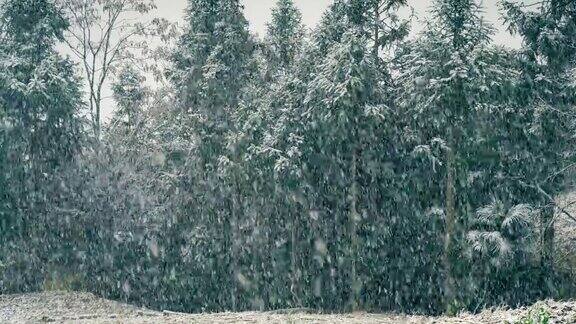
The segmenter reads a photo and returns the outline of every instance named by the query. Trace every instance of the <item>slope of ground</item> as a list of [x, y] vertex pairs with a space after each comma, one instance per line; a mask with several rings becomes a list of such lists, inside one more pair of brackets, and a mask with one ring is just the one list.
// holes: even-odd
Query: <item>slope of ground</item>
[[287, 311], [279, 312], [257, 312], [206, 314], [183, 314], [166, 311], [162, 312], [153, 311], [102, 299], [87, 293], [50, 292], [44, 293], [0, 296], [0, 323], [88, 323], [92, 324], [111, 323], [507, 323], [513, 323], [530, 314], [535, 315], [542, 310], [551, 317], [550, 323], [576, 323], [576, 302], [557, 302], [549, 301], [541, 302], [529, 308], [523, 308], [512, 310], [497, 309], [493, 310], [487, 310], [477, 315], [461, 314], [457, 317], [431, 317], [385, 314], [371, 314], [363, 313], [332, 315], [310, 314]]

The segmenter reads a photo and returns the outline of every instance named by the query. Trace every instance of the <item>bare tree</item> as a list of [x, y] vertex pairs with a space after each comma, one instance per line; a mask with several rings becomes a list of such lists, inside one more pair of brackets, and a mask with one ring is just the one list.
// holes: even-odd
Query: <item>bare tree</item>
[[157, 35], [167, 24], [165, 20], [155, 19], [141, 19], [156, 8], [154, 0], [60, 0], [63, 11], [67, 16], [71, 25], [66, 34], [64, 41], [81, 65], [84, 73], [89, 100], [90, 117], [95, 135], [99, 138], [101, 122], [103, 91], [109, 80], [110, 75], [122, 64], [129, 64], [132, 59], [144, 60], [148, 52], [148, 42], [149, 36]]

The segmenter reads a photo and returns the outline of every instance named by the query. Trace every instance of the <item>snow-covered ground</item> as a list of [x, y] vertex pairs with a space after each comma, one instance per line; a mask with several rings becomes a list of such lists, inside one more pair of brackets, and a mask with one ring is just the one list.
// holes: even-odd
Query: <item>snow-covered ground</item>
[[576, 301], [570, 302], [564, 302], [544, 301], [527, 308], [513, 309], [498, 309], [486, 310], [477, 315], [467, 314], [461, 314], [456, 317], [432, 317], [389, 314], [371, 314], [365, 313], [343, 314], [325, 314], [295, 313], [291, 311], [202, 314], [184, 314], [167, 311], [161, 312], [149, 310], [102, 299], [87, 293], [49, 292], [43, 293], [0, 296], [0, 323], [111, 323], [514, 323], [529, 314], [536, 315], [540, 310], [550, 315], [550, 323], [576, 323]]

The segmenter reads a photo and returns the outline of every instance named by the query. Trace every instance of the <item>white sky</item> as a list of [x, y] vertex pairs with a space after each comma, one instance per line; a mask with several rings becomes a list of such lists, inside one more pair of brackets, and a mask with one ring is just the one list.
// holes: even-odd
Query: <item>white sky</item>
[[[269, 20], [272, 8], [275, 4], [277, 0], [243, 0], [245, 8], [244, 12], [250, 24], [250, 28], [252, 32], [260, 36], [264, 35], [266, 31], [266, 24]], [[506, 31], [500, 18], [500, 14], [498, 10], [498, 0], [483, 0], [482, 2], [485, 9], [485, 17], [498, 30], [493, 40], [500, 45], [504, 45], [516, 48], [520, 46], [520, 41], [517, 37], [513, 37]], [[302, 13], [303, 21], [307, 27], [312, 28], [317, 24], [325, 11], [334, 0], [293, 0]], [[157, 11], [151, 14], [162, 17], [174, 22], [183, 23], [184, 11], [187, 4], [187, 0], [155, 0], [158, 8]], [[409, 0], [409, 5], [414, 8], [417, 18], [421, 20], [428, 16], [427, 11], [434, 0]], [[114, 102], [108, 97], [103, 104], [103, 119], [107, 121], [112, 114]], [[419, 21], [415, 21], [412, 28], [414, 34], [422, 29], [422, 25]], [[537, 0], [516, 0], [520, 2], [531, 3]], [[110, 93], [108, 88], [106, 93]]]

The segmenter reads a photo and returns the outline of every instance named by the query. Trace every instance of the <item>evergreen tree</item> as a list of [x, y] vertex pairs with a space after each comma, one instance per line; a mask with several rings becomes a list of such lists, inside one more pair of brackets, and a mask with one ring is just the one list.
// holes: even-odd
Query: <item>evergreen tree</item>
[[340, 41], [343, 34], [345, 33], [349, 26], [347, 12], [347, 2], [344, 0], [335, 0], [329, 7], [322, 17], [318, 25], [314, 31], [311, 37], [315, 45], [316, 49], [319, 53], [319, 58], [326, 54], [332, 45]]
[[226, 106], [237, 105], [240, 89], [248, 73], [245, 69], [253, 49], [253, 44], [247, 28], [248, 24], [241, 11], [241, 6], [238, 1], [232, 0], [223, 1], [203, 0], [190, 0], [186, 13], [187, 27], [173, 56], [174, 67], [171, 73], [173, 79], [179, 90], [179, 97], [185, 109], [194, 110], [206, 109], [213, 106], [214, 111], [206, 112], [207, 115], [214, 115], [213, 119], [225, 113], [222, 110], [231, 108]]
[[[370, 192], [378, 192], [378, 188], [364, 187], [374, 183], [377, 176], [372, 167], [380, 162], [377, 157], [385, 152], [386, 142], [381, 118], [389, 113], [386, 104], [388, 100], [384, 86], [387, 75], [377, 68], [368, 36], [361, 21], [352, 24], [350, 2], [340, 1], [333, 4], [325, 15], [320, 26], [312, 36], [313, 44], [305, 48], [294, 73], [283, 78], [267, 103], [282, 109], [259, 112], [260, 118], [270, 118], [271, 134], [265, 137], [260, 149], [275, 159], [274, 178], [280, 180], [284, 204], [291, 205], [286, 228], [299, 228], [288, 236], [288, 241], [292, 243], [290, 257], [293, 275], [292, 285], [298, 287], [298, 281], [313, 283], [314, 291], [302, 291], [303, 300], [327, 307], [340, 304], [354, 309], [361, 303], [359, 295], [365, 289], [363, 280], [367, 275], [368, 265], [359, 263], [362, 243], [371, 240], [357, 233], [371, 227], [359, 222], [360, 214], [366, 214]], [[392, 38], [385, 46], [392, 45], [397, 38]], [[342, 255], [346, 255], [345, 264], [341, 264]]]
[[[79, 111], [82, 105], [78, 79], [74, 75], [72, 64], [60, 56], [54, 48], [67, 25], [54, 3], [49, 0], [27, 0], [23, 1], [4, 1], [0, 10], [3, 42], [0, 46], [0, 97], [2, 134], [2, 151], [7, 154], [1, 159], [4, 164], [0, 173], [1, 182], [11, 183], [2, 194], [3, 213], [3, 239], [20, 239], [24, 250], [37, 243], [38, 250], [28, 262], [34, 262], [34, 257], [46, 257], [55, 251], [46, 250], [51, 239], [50, 221], [45, 214], [47, 206], [58, 201], [58, 191], [54, 190], [53, 181], [55, 173], [71, 160], [79, 148], [82, 126]], [[19, 285], [38, 285], [38, 278], [24, 278], [25, 283], [15, 280], [7, 289], [20, 289]], [[31, 276], [42, 275], [39, 270]], [[36, 263], [39, 268], [45, 265]]]
[[116, 122], [121, 122], [125, 124], [128, 130], [134, 130], [136, 127], [142, 114], [142, 110], [148, 95], [146, 87], [142, 84], [145, 82], [145, 78], [136, 70], [132, 67], [124, 67], [120, 72], [117, 81], [112, 85], [113, 95], [118, 106], [115, 115]]
[[[355, 25], [360, 26], [372, 44], [372, 49], [374, 57], [379, 58], [383, 48], [387, 47], [404, 38], [408, 35], [409, 27], [409, 21], [400, 19], [397, 14], [397, 10], [402, 7], [407, 5], [407, 0], [370, 0], [366, 1], [358, 0], [349, 0], [348, 5], [348, 15], [350, 22]], [[377, 64], [380, 63], [378, 58]]]
[[[186, 165], [189, 183], [193, 183], [194, 187], [183, 187], [181, 192], [193, 195], [195, 204], [190, 210], [182, 209], [181, 218], [172, 244], [176, 255], [180, 250], [178, 241], [189, 234], [189, 227], [196, 223], [211, 229], [203, 244], [207, 244], [206, 261], [195, 265], [197, 273], [211, 280], [200, 280], [198, 287], [209, 287], [226, 283], [231, 293], [227, 296], [217, 291], [205, 301], [212, 307], [237, 310], [241, 306], [238, 299], [241, 273], [238, 265], [241, 246], [238, 237], [242, 204], [241, 197], [238, 187], [237, 172], [231, 171], [230, 167], [239, 162], [239, 154], [233, 142], [229, 142], [229, 135], [236, 133], [236, 126], [233, 122], [233, 116], [240, 103], [243, 88], [251, 76], [250, 66], [254, 43], [248, 31], [248, 24], [242, 13], [242, 8], [238, 0], [215, 1], [211, 0], [189, 0], [187, 12], [187, 30], [181, 39], [173, 59], [175, 69], [171, 72], [177, 93], [180, 119], [185, 123], [195, 138], [193, 153]], [[197, 210], [199, 219], [192, 219], [192, 210]], [[182, 268], [183, 274], [190, 270]], [[205, 192], [202, 196], [194, 192]]]
[[410, 20], [403, 20], [398, 17], [397, 10], [406, 5], [406, 0], [336, 0], [329, 8], [323, 17], [313, 36], [315, 42], [322, 53], [329, 49], [331, 42], [338, 42], [347, 29], [351, 26], [356, 26], [360, 31], [367, 38], [371, 45], [374, 57], [378, 57], [377, 64], [381, 63], [380, 55], [382, 54], [384, 48], [389, 48], [408, 35], [410, 24]]
[[401, 85], [400, 106], [406, 110], [410, 127], [418, 137], [415, 153], [428, 155], [434, 171], [437, 162], [444, 166], [442, 175], [437, 174], [426, 182], [435, 189], [426, 192], [426, 196], [422, 197], [429, 207], [441, 206], [443, 210], [444, 226], [444, 298], [446, 310], [451, 312], [461, 298], [457, 296], [457, 276], [461, 263], [456, 262], [461, 246], [463, 232], [469, 216], [469, 206], [475, 203], [468, 195], [468, 179], [474, 167], [471, 163], [474, 159], [474, 145], [477, 135], [476, 124], [480, 111], [491, 108], [507, 100], [502, 94], [509, 88], [516, 73], [506, 63], [506, 53], [490, 47], [491, 28], [482, 20], [480, 7], [474, 0], [446, 0], [435, 2], [432, 12], [434, 18], [422, 36], [407, 48], [400, 58], [402, 75], [398, 78]]
[[[520, 305], [552, 294], [554, 283], [568, 291], [576, 283], [561, 282], [552, 267], [554, 206], [556, 197], [566, 186], [575, 162], [573, 152], [575, 8], [572, 0], [546, 0], [528, 8], [502, 0], [511, 29], [522, 36], [525, 46], [518, 51], [492, 45], [492, 28], [482, 20], [482, 7], [474, 0], [436, 0], [426, 29], [414, 39], [404, 41], [410, 26], [397, 15], [406, 0], [335, 0], [309, 38], [305, 37], [301, 15], [291, 0], [278, 0], [263, 43], [252, 39], [239, 0], [189, 0], [184, 33], [171, 57], [170, 85], [153, 93], [146, 88], [143, 76], [130, 66], [121, 70], [112, 88], [118, 109], [96, 150], [82, 144], [81, 100], [72, 65], [58, 55], [54, 48], [67, 24], [51, 0], [0, 0], [0, 246], [0, 292], [66, 285], [159, 309], [199, 312], [278, 309], [304, 307], [337, 312], [353, 310], [440, 313], [504, 304]], [[130, 0], [137, 11], [147, 11], [151, 4]], [[36, 269], [22, 275], [21, 268]]]
[[268, 59], [272, 70], [286, 69], [291, 67], [302, 48], [305, 33], [301, 14], [294, 4], [292, 0], [278, 0], [274, 9], [273, 7], [271, 21], [267, 26], [267, 34], [265, 39], [265, 43], [268, 48], [267, 53]]
[[[332, 244], [337, 251], [332, 251], [334, 260], [337, 254], [343, 253], [348, 257], [347, 269], [338, 269], [339, 275], [347, 271], [350, 277], [349, 288], [350, 307], [354, 310], [358, 307], [361, 288], [358, 271], [358, 227], [361, 220], [360, 208], [361, 201], [360, 182], [358, 178], [364, 166], [361, 156], [370, 148], [365, 143], [376, 135], [373, 130], [377, 125], [378, 111], [382, 98], [381, 90], [373, 87], [378, 86], [376, 67], [367, 47], [366, 40], [354, 30], [344, 36], [341, 43], [331, 49], [332, 53], [320, 67], [316, 77], [309, 86], [307, 98], [308, 108], [306, 112], [307, 121], [304, 125], [305, 139], [304, 145], [311, 145], [300, 150], [311, 155], [302, 169], [310, 170], [312, 179], [320, 179], [319, 183], [314, 184], [320, 192], [336, 190], [340, 187], [333, 195], [343, 194], [340, 198], [344, 205], [333, 205], [329, 202], [318, 202], [321, 206], [310, 206], [322, 209], [327, 208], [335, 213], [333, 228], [338, 228], [338, 224], [348, 224], [346, 232], [347, 239], [342, 242], [342, 238], [332, 237]], [[342, 215], [336, 210], [347, 210], [348, 215]], [[336, 157], [333, 164], [329, 162], [328, 156]], [[322, 152], [316, 158], [314, 152]], [[318, 170], [325, 174], [317, 174]]]
[[555, 196], [565, 190], [567, 184], [566, 179], [567, 172], [571, 171], [574, 162], [573, 145], [573, 123], [568, 116], [573, 116], [576, 99], [574, 93], [572, 69], [576, 66], [576, 4], [572, 1], [552, 0], [538, 3], [535, 9], [509, 1], [501, 1], [510, 31], [519, 34], [524, 42], [520, 57], [522, 76], [517, 95], [518, 109], [522, 111], [530, 132], [523, 134], [523, 144], [517, 152], [529, 157], [532, 162], [519, 167], [516, 177], [537, 205], [541, 206], [541, 267], [543, 283], [548, 289], [548, 294], [555, 291], [553, 285], [554, 271], [553, 267], [554, 221]]

